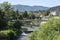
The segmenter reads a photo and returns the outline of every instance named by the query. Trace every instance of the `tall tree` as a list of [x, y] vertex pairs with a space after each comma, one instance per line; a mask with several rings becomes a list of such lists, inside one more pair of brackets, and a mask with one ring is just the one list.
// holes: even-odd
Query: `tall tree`
[[10, 3], [6, 2], [3, 2], [1, 5], [2, 9], [2, 13], [3, 11], [5, 13], [5, 17], [9, 19], [10, 15], [9, 16], [9, 12], [11, 8], [11, 7]]
[[0, 12], [0, 30], [5, 29], [7, 25], [7, 20], [3, 17], [6, 17], [4, 15], [4, 11], [3, 13], [1, 9]]
[[9, 5], [11, 4], [7, 2], [3, 2], [1, 5], [3, 11], [6, 12], [9, 10], [11, 5]]
[[14, 24], [13, 25], [13, 30], [21, 33], [21, 29], [22, 23], [21, 22], [17, 20], [17, 22], [16, 20]]
[[49, 10], [45, 10], [44, 15], [47, 16], [49, 15], [50, 11]]
[[28, 15], [29, 17], [29, 19], [35, 19], [35, 15], [34, 14], [30, 12]]
[[16, 18], [19, 19], [19, 12], [17, 8], [16, 13]]
[[28, 17], [28, 14], [26, 10], [23, 14], [23, 17], [26, 18]]
[[7, 25], [8, 19], [9, 21], [9, 16], [10, 4], [7, 2], [3, 2], [1, 5], [2, 9], [1, 7], [0, 14], [0, 29], [4, 29], [8, 28]]

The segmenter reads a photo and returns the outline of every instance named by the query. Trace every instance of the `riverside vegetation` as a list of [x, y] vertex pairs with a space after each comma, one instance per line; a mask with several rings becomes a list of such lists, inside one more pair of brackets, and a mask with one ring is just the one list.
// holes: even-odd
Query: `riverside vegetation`
[[59, 19], [55, 19], [54, 17], [50, 19], [48, 19], [50, 20], [45, 23], [43, 25], [42, 23], [39, 30], [32, 32], [29, 38], [29, 40], [60, 40], [60, 17]]
[[[20, 13], [19, 10], [15, 10], [11, 7], [11, 4], [7, 2], [3, 2], [2, 4], [0, 4], [0, 40], [16, 40], [18, 38], [19, 34], [21, 34], [21, 26], [25, 24], [19, 21], [19, 20], [26, 20], [26, 19], [39, 19], [40, 18], [40, 16], [37, 17], [34, 14], [30, 12], [29, 13], [27, 11], [25, 11], [21, 15]], [[52, 34], [49, 37], [47, 37], [47, 35], [49, 35], [50, 32], [49, 33], [47, 33], [48, 32], [48, 29], [47, 28], [49, 28], [51, 26], [52, 27], [51, 23], [53, 24], [54, 23], [54, 25], [53, 28], [54, 28], [55, 25], [55, 22], [51, 22], [50, 24], [48, 24], [49, 22], [46, 25], [44, 24], [44, 26], [42, 26], [39, 31], [37, 31], [32, 33], [32, 36], [30, 37], [30, 40], [45, 40], [46, 38], [45, 37], [43, 37], [45, 35], [44, 32], [47, 33], [46, 35], [47, 38], [49, 38]], [[59, 31], [58, 29], [54, 29], [54, 30], [58, 30], [56, 31], [58, 34], [59, 35], [59, 32], [57, 32], [57, 31]], [[45, 11], [46, 14], [43, 15], [49, 15], [47, 14], [49, 12]], [[58, 25], [59, 23], [58, 21], [56, 25], [59, 28], [58, 26], [60, 26]], [[14, 21], [14, 20], [16, 20]], [[47, 26], [45, 27], [45, 26]], [[48, 26], [50, 26], [48, 27]], [[40, 30], [42, 30], [40, 31]], [[55, 33], [55, 31], [54, 32]], [[38, 33], [38, 32], [40, 32]], [[41, 34], [42, 33], [42, 35]], [[36, 35], [36, 34], [38, 34]], [[41, 36], [43, 36], [41, 37]], [[13, 20], [13, 21], [12, 20]], [[59, 21], [59, 20], [58, 20]], [[53, 29], [52, 30], [53, 30]], [[45, 31], [46, 31], [46, 32]], [[44, 35], [43, 34], [44, 34]], [[52, 38], [52, 37], [51, 37]], [[50, 40], [50, 39], [49, 40]]]

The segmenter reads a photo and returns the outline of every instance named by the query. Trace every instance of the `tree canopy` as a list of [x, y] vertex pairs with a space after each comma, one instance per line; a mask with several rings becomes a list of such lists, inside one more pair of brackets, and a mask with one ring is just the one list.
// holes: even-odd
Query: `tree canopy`
[[41, 24], [40, 29], [36, 31], [35, 31], [31, 34], [29, 39], [32, 40], [60, 40], [60, 17], [59, 19], [51, 18], [50, 20], [43, 24]]

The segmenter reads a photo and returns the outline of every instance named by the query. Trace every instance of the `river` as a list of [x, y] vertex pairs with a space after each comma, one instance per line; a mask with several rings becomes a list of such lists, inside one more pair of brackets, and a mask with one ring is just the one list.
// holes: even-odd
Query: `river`
[[[28, 40], [30, 33], [27, 34], [23, 32], [22, 33], [17, 40]], [[28, 27], [26, 26], [22, 26], [22, 28], [27, 28], [28, 30], [26, 31], [34, 31], [40, 28], [37, 26]]]
[[18, 40], [28, 40], [30, 34], [27, 34], [23, 33], [19, 36]]

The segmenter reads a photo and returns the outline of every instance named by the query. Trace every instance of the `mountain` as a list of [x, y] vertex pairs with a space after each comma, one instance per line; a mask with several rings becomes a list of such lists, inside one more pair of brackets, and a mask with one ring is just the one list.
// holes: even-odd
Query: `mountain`
[[20, 11], [36, 11], [40, 10], [40, 11], [48, 9], [48, 7], [38, 6], [34, 6], [22, 5], [12, 5], [11, 7], [15, 9], [13, 10], [17, 10], [18, 9]]
[[60, 6], [54, 6], [56, 7], [52, 7], [48, 10], [53, 11], [60, 10]]

